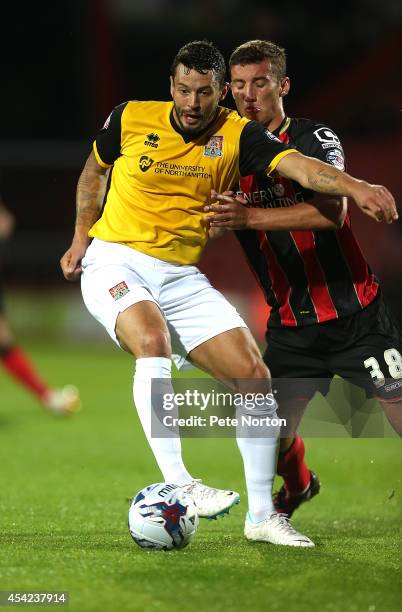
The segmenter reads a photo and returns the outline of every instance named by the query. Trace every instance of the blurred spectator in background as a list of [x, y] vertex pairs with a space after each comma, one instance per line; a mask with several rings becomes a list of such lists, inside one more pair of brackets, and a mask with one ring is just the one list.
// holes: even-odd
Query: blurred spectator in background
[[[58, 414], [71, 414], [77, 411], [80, 405], [79, 391], [71, 385], [66, 386], [61, 389], [55, 389], [42, 379], [36, 368], [27, 355], [15, 342], [10, 326], [5, 313], [1, 273], [0, 269], [0, 362], [4, 369], [37, 397], [45, 409]], [[0, 195], [0, 245], [3, 250], [5, 241], [11, 236], [15, 224], [14, 217], [6, 207]]]

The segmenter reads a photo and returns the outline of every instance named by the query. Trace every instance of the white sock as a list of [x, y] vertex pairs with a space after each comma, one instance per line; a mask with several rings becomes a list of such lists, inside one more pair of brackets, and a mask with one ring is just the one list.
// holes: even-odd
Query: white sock
[[272, 487], [276, 472], [279, 428], [275, 427], [268, 427], [263, 425], [258, 429], [253, 425], [247, 426], [241, 416], [263, 417], [272, 416], [272, 408], [267, 411], [260, 409], [247, 410], [242, 407], [237, 410], [236, 416], [241, 425], [237, 429], [237, 443], [242, 456], [248, 496], [248, 516], [254, 522], [263, 521], [275, 511], [272, 500]]
[[[192, 481], [193, 479], [185, 467], [182, 458], [180, 437], [166, 430], [162, 431], [165, 437], [152, 437], [151, 426], [152, 412], [154, 417], [161, 414], [159, 402], [161, 398], [161, 393], [174, 393], [171, 381], [171, 360], [163, 357], [147, 357], [137, 359], [134, 378], [133, 393], [135, 405], [143, 428], [149, 444], [152, 450], [165, 482], [182, 485]], [[158, 394], [155, 393], [155, 389], [151, 389], [152, 379], [167, 379], [162, 384], [158, 383]], [[165, 413], [177, 417], [177, 408]]]

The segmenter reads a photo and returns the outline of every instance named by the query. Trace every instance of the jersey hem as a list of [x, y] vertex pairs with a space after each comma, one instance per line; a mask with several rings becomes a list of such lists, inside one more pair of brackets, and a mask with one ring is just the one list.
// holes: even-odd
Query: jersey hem
[[109, 239], [100, 234], [93, 226], [88, 232], [88, 236], [104, 242], [117, 244], [121, 245], [165, 263], [183, 266], [196, 266], [200, 259], [203, 246], [198, 247], [198, 257], [189, 259], [185, 257], [173, 257], [170, 255], [176, 251], [169, 249], [160, 249], [144, 248], [142, 244], [138, 246], [139, 243], [135, 243], [114, 238], [113, 239]]
[[290, 327], [295, 328], [295, 327], [299, 328], [308, 327], [315, 325], [320, 325], [327, 322], [333, 322], [331, 321], [341, 320], [354, 315], [362, 312], [373, 304], [375, 300], [379, 298], [381, 294], [379, 285], [375, 294], [372, 294], [371, 299], [364, 305], [362, 305], [360, 309], [341, 316], [325, 316], [318, 321], [304, 322], [298, 323], [283, 321], [277, 324], [270, 322], [270, 316], [268, 319], [268, 325], [272, 328], [279, 329], [284, 327], [288, 328]]

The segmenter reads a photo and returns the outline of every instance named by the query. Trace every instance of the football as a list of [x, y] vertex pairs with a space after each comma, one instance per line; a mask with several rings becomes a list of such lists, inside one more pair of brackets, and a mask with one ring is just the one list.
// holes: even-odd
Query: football
[[134, 498], [129, 509], [128, 524], [131, 536], [140, 547], [148, 549], [167, 550], [184, 548], [191, 542], [197, 530], [199, 521], [196, 507], [191, 497], [175, 484], [157, 483], [148, 486], [141, 490]]

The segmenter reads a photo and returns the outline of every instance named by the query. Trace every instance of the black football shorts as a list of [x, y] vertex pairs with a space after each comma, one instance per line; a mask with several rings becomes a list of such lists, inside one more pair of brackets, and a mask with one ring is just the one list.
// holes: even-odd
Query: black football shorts
[[[337, 375], [365, 389], [369, 397], [375, 396], [384, 401], [397, 401], [402, 399], [402, 332], [380, 294], [369, 306], [353, 315], [337, 320], [301, 327], [268, 328], [266, 336], [267, 346], [263, 359], [270, 369], [274, 384], [278, 387], [278, 401], [291, 397], [295, 399], [310, 399], [317, 390], [326, 395], [333, 375]], [[280, 382], [276, 383], [274, 379], [287, 379]]]

